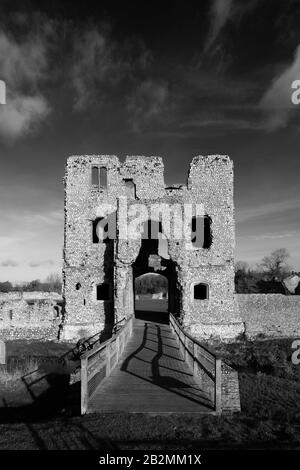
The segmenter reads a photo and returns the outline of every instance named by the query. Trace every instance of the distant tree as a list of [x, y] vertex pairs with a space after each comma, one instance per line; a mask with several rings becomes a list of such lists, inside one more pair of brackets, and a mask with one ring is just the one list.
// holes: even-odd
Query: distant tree
[[290, 272], [290, 268], [286, 262], [290, 255], [288, 251], [284, 248], [279, 248], [281, 249], [274, 250], [270, 255], [263, 258], [261, 262], [261, 267], [266, 275], [268, 280], [272, 280], [281, 281]]
[[246, 262], [241, 260], [237, 260], [235, 264], [235, 272], [241, 272], [245, 273], [249, 271], [249, 264]]
[[38, 279], [30, 281], [28, 284], [24, 284], [23, 289], [23, 291], [31, 292], [34, 291], [40, 291], [41, 289], [41, 283], [39, 279]]
[[135, 284], [135, 290], [136, 294], [141, 294], [141, 295], [158, 293], [159, 292], [167, 293], [168, 289], [168, 283], [167, 279], [163, 276], [157, 276], [150, 273], [149, 274], [136, 279]]
[[58, 273], [50, 273], [47, 277], [45, 281], [45, 283], [43, 283], [43, 290], [50, 292], [56, 292], [60, 294], [61, 294], [62, 288], [62, 279], [60, 274]]
[[237, 293], [258, 293], [257, 280], [257, 273], [251, 270], [248, 263], [244, 261], [237, 261], [235, 265], [235, 289]]
[[0, 282], [0, 292], [5, 293], [7, 293], [13, 290], [13, 288], [12, 284], [8, 281], [4, 282]]

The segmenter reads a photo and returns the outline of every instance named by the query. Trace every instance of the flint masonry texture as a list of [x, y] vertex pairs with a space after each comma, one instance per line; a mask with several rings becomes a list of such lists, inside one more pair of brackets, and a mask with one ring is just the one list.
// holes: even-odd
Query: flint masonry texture
[[[219, 338], [223, 340], [232, 340], [244, 332], [251, 339], [261, 335], [274, 337], [289, 336], [299, 336], [300, 296], [264, 295], [235, 295], [234, 290], [234, 260], [235, 232], [233, 194], [233, 165], [228, 156], [219, 155], [197, 156], [191, 162], [186, 185], [174, 185], [168, 188], [164, 182], [164, 167], [161, 157], [128, 156], [123, 164], [116, 156], [106, 155], [71, 156], [67, 161], [65, 179], [65, 205], [63, 289], [64, 301], [55, 293], [33, 292], [0, 294], [0, 339], [75, 340], [103, 330], [110, 330], [113, 323], [134, 313], [134, 284], [133, 265], [138, 257], [142, 240], [124, 240], [119, 237], [121, 224], [120, 207], [125, 196], [129, 212], [132, 205], [140, 204], [150, 209], [155, 204], [177, 207], [181, 213], [186, 204], [196, 204], [202, 208], [202, 215], [210, 216], [212, 242], [210, 247], [189, 250], [184, 239], [168, 238], [168, 254], [173, 265], [173, 276], [169, 276], [169, 308], [182, 322], [185, 329], [199, 339]], [[93, 243], [92, 229], [94, 220], [104, 215], [107, 203], [117, 215], [117, 238], [111, 243]], [[103, 189], [92, 185], [92, 166], [107, 168], [107, 188]], [[203, 300], [194, 299], [194, 284], [205, 283], [208, 289], [208, 298]], [[109, 284], [109, 300], [97, 300], [97, 284]], [[127, 180], [132, 180], [134, 190], [125, 186]]]
[[60, 295], [56, 293], [38, 292], [12, 292], [8, 293], [0, 293], [0, 339], [4, 340], [25, 339], [50, 340], [55, 340], [58, 338], [60, 326], [62, 319], [62, 299]]
[[[235, 235], [233, 196], [233, 165], [229, 157], [220, 155], [199, 156], [192, 159], [186, 185], [174, 185], [168, 188], [164, 182], [164, 169], [161, 157], [128, 156], [123, 164], [116, 156], [91, 155], [70, 157], [66, 164], [65, 188], [64, 267], [63, 271], [65, 308], [60, 296], [55, 293], [32, 292], [0, 294], [0, 339], [6, 339], [73, 340], [110, 328], [114, 322], [134, 312], [133, 267], [141, 247], [141, 240], [123, 240], [118, 237], [111, 243], [93, 243], [92, 230], [93, 221], [103, 215], [105, 204], [110, 204], [113, 211], [117, 212], [117, 236], [120, 232], [120, 210], [122, 197], [127, 197], [128, 209], [134, 204], [141, 204], [149, 209], [155, 204], [177, 205], [181, 212], [185, 204], [197, 204], [202, 207], [202, 214], [211, 217], [211, 247], [188, 250], [185, 240], [168, 238], [168, 254], [174, 266], [174, 276], [169, 278], [170, 309], [176, 316], [181, 318], [184, 328], [199, 339], [219, 338], [223, 340], [232, 340], [242, 333], [251, 339], [261, 335], [273, 337], [299, 337], [300, 297], [294, 296], [234, 293], [234, 257]], [[91, 174], [93, 165], [107, 168], [107, 189], [93, 187]], [[203, 283], [208, 286], [208, 298], [204, 300], [194, 300], [194, 284]], [[106, 282], [110, 287], [109, 300], [97, 301], [97, 285]], [[125, 180], [132, 180], [135, 191], [128, 191]]]
[[248, 339], [253, 339], [260, 336], [271, 337], [300, 337], [300, 295], [290, 295], [286, 296], [281, 294], [236, 294], [242, 320], [245, 324], [245, 334]]
[[[229, 157], [221, 155], [197, 156], [192, 160], [186, 185], [167, 187], [164, 182], [164, 169], [161, 157], [129, 156], [122, 164], [116, 156], [106, 155], [69, 156], [67, 163], [65, 182], [64, 285], [65, 312], [62, 339], [69, 340], [89, 335], [110, 327], [116, 321], [133, 313], [134, 309], [133, 279], [132, 266], [138, 256], [142, 240], [122, 240], [117, 238], [111, 243], [93, 243], [92, 233], [93, 221], [102, 216], [106, 204], [110, 204], [117, 214], [117, 235], [120, 228], [119, 210], [120, 196], [128, 196], [127, 179], [131, 180], [136, 188], [127, 201], [129, 208], [133, 204], [143, 204], [149, 208], [154, 204], [177, 204], [183, 209], [185, 204], [198, 204], [203, 206], [203, 215], [210, 216], [212, 241], [210, 248], [187, 249], [185, 240], [168, 239], [168, 254], [175, 266], [176, 280], [168, 279], [179, 300], [179, 311], [173, 312], [181, 318], [184, 326], [195, 337], [207, 339], [213, 337], [232, 339], [242, 333], [244, 328], [240, 318], [234, 291], [234, 257], [235, 235], [233, 195], [233, 164]], [[103, 189], [92, 185], [92, 167], [105, 167], [107, 171], [107, 187]], [[194, 300], [194, 284], [203, 283], [208, 286], [209, 297], [204, 300]], [[97, 300], [97, 284], [109, 283], [110, 295], [109, 300]]]

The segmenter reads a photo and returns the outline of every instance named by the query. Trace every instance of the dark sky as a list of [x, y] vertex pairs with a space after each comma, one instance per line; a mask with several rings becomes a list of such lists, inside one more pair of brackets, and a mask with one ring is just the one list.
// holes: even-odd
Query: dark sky
[[0, 280], [22, 280], [43, 278], [50, 272], [59, 271], [61, 266], [63, 229], [63, 179], [65, 159], [72, 154], [115, 154], [122, 158], [129, 154], [159, 155], [164, 158], [166, 183], [185, 183], [190, 160], [194, 155], [216, 153], [230, 155], [235, 164], [236, 258], [254, 264], [275, 248], [286, 247], [290, 253], [290, 265], [300, 271], [300, 193], [299, 189], [300, 107], [291, 103], [291, 83], [300, 77], [300, 2], [295, 0], [204, 0], [195, 2], [87, 1], [9, 1], [0, 3], [0, 79], [5, 81], [7, 89], [6, 105], [0, 105]]

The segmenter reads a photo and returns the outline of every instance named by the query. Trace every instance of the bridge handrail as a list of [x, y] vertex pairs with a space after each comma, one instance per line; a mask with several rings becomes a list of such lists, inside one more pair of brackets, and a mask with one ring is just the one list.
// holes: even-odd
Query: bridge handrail
[[[104, 378], [109, 376], [111, 372], [116, 365], [132, 332], [133, 322], [133, 315], [131, 315], [118, 330], [113, 331], [113, 336], [106, 341], [91, 349], [84, 352], [80, 357], [81, 365], [81, 414], [86, 414], [88, 407], [88, 402], [94, 394], [99, 385]], [[122, 319], [119, 323], [123, 321], [124, 319]]]
[[195, 338], [187, 332], [186, 332], [182, 326], [179, 322], [177, 318], [171, 313], [170, 314], [170, 318], [171, 318], [175, 321], [177, 326], [185, 335], [187, 337], [192, 341], [198, 345], [200, 347], [206, 351], [217, 359], [221, 358], [221, 355], [215, 351], [211, 348], [204, 344], [200, 341]]
[[[186, 332], [172, 313], [169, 314], [170, 325], [179, 342], [179, 347], [186, 361], [193, 371], [194, 376], [196, 380], [201, 382], [201, 386], [205, 381], [205, 388], [210, 389], [212, 402], [217, 413], [221, 413], [221, 388], [222, 362], [220, 356], [214, 351]], [[191, 345], [187, 344], [190, 340]]]
[[[93, 338], [97, 336], [97, 340], [93, 343], [89, 342], [87, 347], [85, 351], [81, 353], [81, 358], [85, 357], [89, 357], [93, 355], [94, 353], [98, 352], [106, 347], [108, 343], [112, 341], [114, 338], [114, 334], [115, 336], [122, 327], [126, 325], [126, 317], [123, 317], [123, 318], [114, 324], [112, 331], [112, 336], [105, 341], [101, 343], [100, 334], [101, 333], [98, 333], [89, 338], [85, 341], [89, 341]], [[124, 321], [124, 325], [120, 326], [119, 325]], [[98, 345], [96, 344], [99, 343]]]

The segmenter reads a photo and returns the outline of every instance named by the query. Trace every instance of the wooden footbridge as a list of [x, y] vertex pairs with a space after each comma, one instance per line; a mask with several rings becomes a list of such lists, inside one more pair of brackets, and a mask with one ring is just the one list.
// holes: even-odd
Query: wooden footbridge
[[121, 322], [111, 338], [104, 343], [94, 344], [93, 348], [83, 353], [81, 357], [81, 413], [104, 412], [124, 412], [171, 413], [221, 413], [221, 360], [211, 351], [184, 331], [182, 327], [172, 314], [166, 314], [166, 322], [157, 321], [154, 315], [148, 314], [126, 319]]

